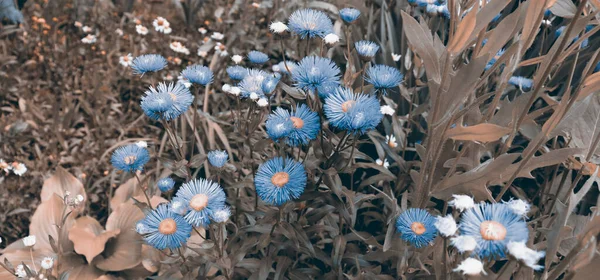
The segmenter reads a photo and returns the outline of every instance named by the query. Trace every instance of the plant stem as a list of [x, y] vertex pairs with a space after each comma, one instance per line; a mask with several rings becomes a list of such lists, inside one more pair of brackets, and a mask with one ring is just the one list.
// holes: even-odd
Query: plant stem
[[150, 198], [149, 197], [147, 194], [145, 189], [143, 188], [142, 183], [139, 177], [136, 172], [133, 172], [138, 182], [138, 186], [143, 193], [145, 197], [147, 202], [150, 209], [153, 209]]

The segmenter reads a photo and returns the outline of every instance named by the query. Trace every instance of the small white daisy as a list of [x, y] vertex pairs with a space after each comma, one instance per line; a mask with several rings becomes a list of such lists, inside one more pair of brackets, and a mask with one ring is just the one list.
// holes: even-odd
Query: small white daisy
[[141, 35], [145, 35], [148, 34], [148, 29], [145, 27], [141, 25], [136, 25], [136, 32]]
[[131, 66], [132, 64], [133, 58], [130, 52], [129, 54], [119, 57], [119, 62], [122, 66], [127, 67]]
[[23, 265], [21, 264], [20, 264], [16, 267], [15, 271], [15, 275], [20, 278], [24, 278], [27, 277], [27, 274], [25, 269]]
[[42, 268], [47, 270], [52, 268], [54, 263], [54, 261], [52, 257], [45, 257], [41, 262], [41, 264]]
[[18, 163], [14, 162], [12, 168], [13, 173], [16, 175], [21, 176], [26, 173], [27, 169], [28, 170], [26, 166], [22, 163]]
[[153, 21], [153, 25], [156, 31], [163, 33], [164, 33], [165, 29], [166, 28], [170, 27], [170, 23], [164, 18], [162, 17], [158, 17]]
[[385, 159], [382, 161], [381, 159], [377, 159], [376, 162], [376, 164], [384, 167], [387, 169], [389, 166], [390, 165], [387, 159]]
[[124, 33], [122, 29], [118, 28], [115, 30], [115, 33], [120, 36], [123, 36]]
[[170, 44], [170, 47], [173, 51], [187, 55], [189, 55], [190, 52], [188, 48], [187, 48], [181, 43], [177, 41], [175, 41]]
[[172, 28], [169, 26], [168, 26], [164, 28], [163, 32], [164, 34], [168, 34], [172, 33]]
[[448, 214], [448, 215], [444, 217], [440, 216], [436, 217], [436, 221], [435, 221], [434, 225], [438, 230], [438, 231], [442, 236], [449, 237], [455, 234], [458, 228], [456, 223], [452, 215]]
[[448, 205], [462, 212], [465, 210], [472, 208], [475, 206], [475, 202], [474, 202], [473, 198], [467, 195], [454, 195], [453, 193], [453, 200], [449, 201]]
[[477, 241], [474, 237], [466, 235], [460, 235], [450, 239], [451, 243], [451, 245], [457, 248], [460, 253], [469, 252], [473, 251], [476, 249], [477, 245]]
[[287, 25], [282, 22], [278, 21], [270, 24], [270, 30], [274, 33], [279, 34], [284, 32], [288, 30], [288, 29]]
[[141, 148], [146, 148], [148, 147], [148, 143], [145, 141], [139, 141], [135, 143], [136, 145], [137, 146]]
[[243, 61], [243, 57], [240, 55], [233, 55], [231, 58], [234, 63], [238, 64]]
[[224, 38], [224, 34], [218, 32], [214, 32], [211, 36], [212, 39], [217, 40], [222, 40]]
[[97, 37], [95, 35], [89, 34], [87, 36], [81, 39], [81, 43], [82, 42], [86, 44], [92, 44], [96, 42], [97, 41]]
[[399, 54], [392, 53], [392, 55], [393, 61], [397, 62], [401, 59], [401, 55]]
[[208, 52], [204, 51], [200, 49], [198, 49], [197, 55], [204, 58], [208, 55]]
[[230, 93], [235, 96], [239, 96], [241, 93], [241, 89], [239, 87], [235, 86], [233, 87], [232, 87], [229, 93]]
[[272, 71], [275, 72], [280, 72], [281, 70], [280, 66], [277, 64], [276, 64], [272, 66]]
[[9, 173], [12, 168], [13, 167], [2, 159], [0, 159], [0, 169], [1, 169], [7, 174]]
[[257, 105], [261, 107], [265, 107], [268, 106], [268, 102], [266, 98], [261, 98], [256, 101]]
[[339, 38], [340, 39], [338, 35], [331, 33], [325, 36], [323, 40], [324, 40], [326, 44], [331, 45], [333, 45], [339, 42]]
[[473, 276], [482, 274], [487, 275], [487, 274], [484, 270], [483, 263], [480, 261], [474, 258], [470, 257], [461, 262], [461, 263], [457, 268], [452, 271], [457, 272], [462, 272], [464, 276], [465, 275], [471, 275]]
[[258, 94], [255, 92], [251, 92], [249, 96], [250, 99], [254, 101], [258, 100], [259, 98]]
[[24, 246], [29, 247], [31, 247], [35, 245], [36, 243], [36, 237], [35, 235], [31, 235], [22, 239]]
[[229, 84], [224, 84], [222, 87], [222, 91], [226, 92], [230, 92], [231, 90], [231, 85]]
[[528, 212], [529, 212], [531, 207], [530, 204], [523, 200], [519, 199], [512, 199], [507, 202], [504, 202], [515, 214], [524, 217], [526, 217]]
[[386, 142], [391, 149], [396, 148], [398, 145], [396, 141], [396, 139], [394, 135], [393, 134], [391, 135], [386, 135]]
[[81, 22], [77, 21], [75, 21], [74, 26], [80, 28], [83, 26]]
[[205, 34], [207, 33], [207, 29], [206, 29], [202, 27], [200, 27], [199, 29], [198, 27], [198, 32], [204, 35]]
[[382, 114], [387, 115], [393, 116], [395, 114], [395, 110], [389, 105], [384, 105], [380, 107], [380, 111]]
[[92, 32], [92, 28], [88, 26], [84, 26], [81, 28], [84, 33], [90, 33]]

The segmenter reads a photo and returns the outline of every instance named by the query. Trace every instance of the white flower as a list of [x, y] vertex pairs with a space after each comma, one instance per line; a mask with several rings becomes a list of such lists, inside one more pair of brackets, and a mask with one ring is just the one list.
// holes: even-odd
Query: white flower
[[90, 33], [92, 32], [92, 28], [88, 26], [83, 26], [82, 29], [82, 31], [86, 33]]
[[165, 29], [168, 28], [170, 29], [170, 24], [165, 18], [161, 17], [157, 17], [153, 22], [153, 25], [156, 31], [164, 33]]
[[87, 36], [81, 39], [81, 43], [82, 42], [86, 44], [91, 44], [95, 43], [97, 39], [95, 35], [89, 34]]
[[23, 265], [21, 264], [20, 264], [16, 267], [15, 271], [15, 275], [20, 278], [24, 278], [27, 277], [27, 274], [25, 270]]
[[401, 55], [399, 54], [392, 53], [392, 55], [393, 61], [397, 62], [398, 61], [401, 59]]
[[228, 51], [226, 50], [219, 50], [218, 52], [221, 57], [225, 57], [229, 55]]
[[272, 71], [275, 72], [280, 72], [281, 70], [280, 66], [277, 64], [276, 64], [272, 66]]
[[231, 58], [234, 63], [239, 64], [241, 61], [242, 63], [243, 57], [240, 55], [233, 55]]
[[395, 110], [389, 105], [384, 105], [380, 107], [380, 111], [382, 114], [387, 115], [393, 116], [395, 114]]
[[192, 84], [188, 79], [180, 75], [179, 77], [178, 75], [178, 83], [179, 83], [183, 84], [186, 88], [190, 88]]
[[262, 98], [258, 99], [256, 103], [257, 103], [257, 105], [261, 107], [265, 107], [268, 106], [268, 102], [266, 98]]
[[45, 257], [41, 262], [42, 269], [43, 268], [47, 270], [52, 268], [54, 263], [53, 260], [53, 258], [49, 257]]
[[510, 201], [504, 203], [508, 205], [508, 206], [515, 214], [523, 217], [527, 216], [527, 214], [530, 210], [530, 204], [525, 201], [520, 199], [516, 199], [516, 200], [511, 199]]
[[255, 92], [251, 92], [249, 96], [250, 99], [254, 101], [257, 101], [255, 100], [259, 99], [259, 97], [257, 93]]
[[386, 168], [386, 170], [389, 166], [390, 165], [387, 159], [385, 159], [382, 161], [381, 159], [377, 159], [376, 161], [376, 165], [377, 164]]
[[198, 29], [199, 32], [204, 35], [205, 33], [206, 35], [207, 31], [205, 28], [202, 27]]
[[228, 84], [224, 84], [222, 87], [222, 91], [226, 92], [230, 92], [232, 87], [230, 87], [232, 86]]
[[170, 34], [172, 32], [172, 28], [169, 26], [168, 26], [164, 28], [163, 33], [166, 34]]
[[136, 145], [137, 146], [141, 148], [146, 148], [148, 147], [148, 143], [145, 141], [139, 141], [135, 143]]
[[278, 21], [276, 22], [272, 22], [270, 25], [270, 30], [274, 33], [279, 34], [284, 32], [288, 30], [288, 29], [287, 25], [282, 22]]
[[14, 174], [20, 176], [22, 176], [28, 170], [26, 166], [22, 163], [18, 163], [14, 162], [13, 165], [12, 169]]
[[241, 92], [241, 89], [239, 87], [235, 86], [231, 88], [230, 93], [236, 96], [239, 96]]
[[526, 265], [531, 268], [535, 270], [539, 270], [543, 269], [543, 266], [537, 264], [541, 258], [545, 256], [545, 251], [536, 251], [527, 247], [525, 242], [516, 242], [510, 241], [507, 245], [508, 252], [518, 260], [522, 261]]
[[214, 32], [211, 36], [212, 39], [217, 40], [222, 40], [224, 38], [224, 34], [218, 32]]
[[1, 244], [3, 240], [2, 239], [0, 236], [0, 244]]
[[457, 230], [457, 225], [452, 215], [448, 214], [448, 215], [444, 217], [440, 216], [436, 217], [436, 221], [435, 221], [434, 225], [442, 236], [449, 237], [455, 234]]
[[124, 33], [122, 29], [118, 28], [115, 30], [115, 33], [120, 36], [123, 36]]
[[218, 210], [213, 213], [212, 218], [215, 222], [220, 223], [224, 223], [228, 221], [231, 215], [231, 212], [229, 207], [225, 207], [223, 208]]
[[197, 54], [199, 56], [204, 58], [205, 57], [208, 55], [208, 52], [204, 51], [199, 48]]
[[82, 23], [77, 21], [74, 23], [75, 28], [76, 27], [81, 28], [82, 27]]
[[4, 169], [2, 170], [7, 174], [9, 173], [12, 168], [13, 167], [2, 159], [0, 159], [0, 169]]
[[130, 52], [129, 54], [119, 57], [119, 62], [122, 66], [127, 67], [131, 66], [132, 64], [133, 58]]
[[463, 211], [474, 207], [475, 203], [471, 196], [465, 195], [451, 195], [455, 198], [453, 200], [449, 201], [448, 205], [457, 209], [462, 212]]
[[331, 33], [329, 34], [327, 34], [324, 38], [325, 43], [329, 45], [333, 45], [339, 42], [339, 38], [340, 39], [338, 35]]
[[35, 245], [36, 243], [36, 237], [35, 235], [31, 235], [22, 239], [23, 243], [26, 247], [31, 247]]
[[176, 52], [186, 54], [184, 55], [189, 55], [190, 52], [189, 49], [184, 46], [184, 45], [177, 41], [175, 41], [171, 43], [170, 46], [171, 49]]
[[451, 245], [457, 248], [460, 253], [468, 252], [473, 251], [475, 250], [477, 246], [477, 242], [475, 238], [471, 236], [465, 235], [460, 235], [455, 237], [451, 238]]
[[84, 196], [80, 194], [79, 193], [76, 197], [76, 200], [80, 202], [79, 203], [83, 202], [84, 200]]
[[148, 29], [145, 27], [141, 25], [136, 25], [136, 32], [141, 35], [145, 35], [148, 34]]
[[396, 141], [396, 139], [394, 135], [386, 135], [386, 142], [391, 149], [396, 148], [398, 145]]
[[465, 275], [477, 275], [482, 274], [487, 275], [487, 274], [484, 270], [482, 262], [474, 258], [470, 257], [461, 262], [461, 263], [457, 268], [452, 271], [457, 272], [462, 272], [464, 276]]

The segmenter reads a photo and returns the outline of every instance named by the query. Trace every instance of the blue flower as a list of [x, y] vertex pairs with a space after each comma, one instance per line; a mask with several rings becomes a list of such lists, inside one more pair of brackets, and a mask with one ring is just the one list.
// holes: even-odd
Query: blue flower
[[402, 82], [403, 76], [398, 69], [385, 65], [375, 65], [375, 66], [368, 68], [366, 81], [372, 84], [377, 90], [381, 90], [385, 91], [387, 89], [395, 88]]
[[23, 22], [23, 16], [12, 0], [0, 0], [0, 20], [4, 19], [5, 18], [12, 23], [19, 23]]
[[211, 217], [212, 220], [217, 223], [224, 223], [228, 221], [231, 215], [231, 212], [230, 207], [226, 206], [224, 208], [214, 211], [212, 216]]
[[595, 66], [594, 71], [594, 73], [599, 72], [600, 72], [600, 62], [597, 62], [599, 63]]
[[298, 199], [306, 187], [307, 177], [304, 165], [289, 158], [284, 159], [280, 157], [276, 157], [265, 162], [259, 166], [255, 179], [255, 183], [256, 191], [259, 197], [268, 204], [279, 206], [292, 199]]
[[268, 55], [264, 53], [259, 51], [253, 50], [248, 53], [248, 58], [251, 63], [259, 64], [263, 64], [267, 62], [269, 59]]
[[[562, 26], [555, 31], [555, 34], [557, 38], [561, 36], [562, 33], [566, 30], [566, 26]], [[580, 47], [583, 48], [587, 47], [589, 43], [589, 39], [587, 38], [581, 42], [581, 43]], [[586, 32], [589, 32], [595, 26], [591, 25], [587, 25], [585, 29]], [[577, 41], [579, 38], [579, 36], [575, 36], [572, 41], [573, 42]]]
[[323, 12], [311, 9], [304, 9], [295, 11], [289, 18], [288, 26], [292, 32], [300, 36], [301, 39], [305, 39], [307, 37], [312, 38], [316, 36], [324, 37], [326, 34], [332, 33], [333, 25], [329, 17]]
[[427, 4], [426, 7], [426, 12], [431, 15], [436, 15], [434, 16], [440, 15], [446, 18], [450, 18], [450, 14], [446, 3], [441, 4], [437, 4], [436, 3], [432, 4]]
[[324, 98], [328, 97], [331, 93], [335, 92], [336, 89], [340, 86], [341, 82], [339, 81], [336, 83], [329, 83], [322, 86], [317, 87], [317, 89], [319, 97]]
[[267, 131], [267, 133], [272, 140], [277, 141], [282, 138], [287, 137], [291, 133], [294, 128], [294, 122], [290, 119], [290, 115], [288, 111], [280, 107], [278, 107], [275, 111], [269, 115], [267, 119], [265, 124]]
[[234, 65], [236, 66], [230, 66], [226, 68], [226, 71], [231, 79], [234, 80], [242, 80], [248, 73], [248, 69], [238, 65]]
[[141, 103], [141, 107], [145, 114], [149, 117], [156, 120], [161, 119], [173, 106], [173, 100], [167, 92], [163, 91], [157, 91], [152, 88], [149, 89], [142, 98]]
[[187, 201], [181, 198], [175, 197], [171, 200], [170, 204], [170, 210], [175, 213], [181, 216], [183, 216], [188, 213], [189, 209]]
[[208, 153], [208, 159], [209, 163], [215, 167], [220, 168], [224, 166], [228, 159], [228, 155], [227, 151], [223, 150], [213, 150]]
[[168, 177], [164, 177], [166, 178], [160, 178], [162, 179], [158, 180], [157, 185], [160, 191], [162, 192], [166, 192], [170, 190], [174, 187], [175, 183], [175, 182], [172, 178]]
[[203, 179], [194, 179], [184, 184], [177, 192], [175, 196], [188, 205], [188, 212], [184, 216], [185, 220], [192, 225], [197, 227], [201, 226], [205, 227], [210, 224], [210, 217], [214, 211], [225, 207], [226, 195], [220, 185], [214, 182]]
[[280, 74], [279, 76], [273, 75], [268, 75], [263, 81], [261, 84], [261, 91], [265, 94], [270, 94], [274, 91], [278, 84], [280, 80]]
[[497, 53], [487, 64], [485, 68], [485, 70], [487, 70], [491, 68], [501, 56], [505, 53], [505, 49], [500, 49]]
[[437, 0], [408, 0], [408, 3], [413, 6], [419, 6], [424, 7], [428, 5], [428, 4], [432, 4], [437, 3]]
[[354, 8], [344, 8], [339, 11], [340, 18], [347, 23], [352, 23], [357, 20], [360, 16], [360, 14], [361, 14], [359, 10]]
[[143, 236], [147, 243], [157, 249], [162, 250], [167, 248], [174, 249], [181, 247], [191, 235], [192, 227], [184, 218], [171, 211], [168, 204], [160, 204], [157, 208], [149, 212], [144, 219], [137, 224], [136, 227], [139, 231], [146, 233]]
[[459, 227], [461, 235], [471, 236], [476, 239], [478, 245], [474, 252], [481, 258], [493, 259], [504, 258], [508, 242], [526, 242], [528, 239], [528, 228], [526, 223], [523, 218], [512, 211], [507, 204], [493, 203], [495, 204], [481, 203], [475, 207], [468, 209], [463, 213]]
[[325, 114], [333, 126], [340, 129], [352, 131], [352, 133], [361, 134], [368, 130], [376, 127], [383, 117], [380, 108], [380, 104], [375, 95], [355, 94], [351, 88], [339, 87], [325, 99], [324, 110]]
[[313, 90], [324, 87], [331, 86], [339, 86], [340, 70], [331, 59], [314, 56], [307, 56], [301, 60], [298, 66], [291, 69], [292, 73], [292, 79], [296, 82], [295, 85], [299, 88], [306, 90]]
[[526, 91], [530, 90], [533, 86], [533, 80], [528, 78], [517, 76], [513, 76], [509, 79], [508, 83], [514, 86], [518, 87], [523, 90]]
[[112, 155], [111, 160], [112, 165], [119, 170], [126, 172], [134, 172], [139, 170], [143, 170], [144, 165], [149, 161], [150, 157], [148, 150], [139, 146], [135, 144], [130, 144], [125, 146], [120, 147], [115, 150]]
[[248, 98], [252, 92], [253, 92], [260, 96], [263, 95], [262, 86], [262, 82], [266, 79], [268, 75], [265, 71], [254, 69], [247, 70], [246, 75], [238, 85], [240, 88], [242, 97]]
[[[160, 83], [156, 88], [150, 87], [148, 91], [145, 92], [146, 95], [142, 99], [141, 107], [150, 118], [157, 120], [161, 119], [170, 120], [175, 119], [188, 110], [194, 99], [194, 97], [189, 90], [181, 83], [168, 83], [170, 84]], [[158, 96], [165, 96], [165, 94], [169, 96], [172, 102], [172, 104], [167, 111], [158, 111], [152, 109], [150, 101], [154, 100]]]
[[375, 43], [371, 41], [363, 40], [355, 43], [355, 48], [357, 52], [361, 57], [370, 59], [373, 58], [379, 49], [379, 46]]
[[401, 235], [401, 239], [409, 243], [418, 248], [420, 248], [430, 245], [437, 235], [437, 230], [435, 226], [435, 217], [429, 214], [426, 210], [417, 208], [411, 208], [401, 213], [396, 222], [396, 229]]
[[203, 85], [205, 86], [213, 81], [213, 73], [209, 67], [199, 65], [191, 65], [187, 67], [181, 72], [181, 76], [193, 83]]
[[316, 138], [320, 129], [320, 124], [319, 117], [317, 113], [311, 110], [305, 104], [301, 104], [296, 107], [296, 110], [292, 111], [289, 118], [290, 118], [293, 124], [293, 129], [289, 134], [287, 138], [287, 143], [291, 146], [308, 145], [308, 143]]
[[148, 72], [156, 72], [165, 68], [167, 64], [167, 60], [163, 56], [156, 54], [147, 54], [136, 57], [133, 61], [131, 66], [133, 70], [134, 74], [138, 74], [142, 75]]

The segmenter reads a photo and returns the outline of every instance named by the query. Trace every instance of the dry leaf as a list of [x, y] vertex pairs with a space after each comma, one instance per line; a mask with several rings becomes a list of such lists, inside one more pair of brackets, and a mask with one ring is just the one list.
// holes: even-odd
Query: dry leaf
[[474, 141], [481, 142], [490, 142], [495, 141], [506, 135], [512, 131], [512, 129], [504, 127], [489, 123], [483, 123], [472, 126], [464, 127], [460, 126], [455, 128], [449, 129], [446, 134], [447, 137], [456, 140]]
[[75, 177], [63, 168], [59, 166], [51, 177], [45, 180], [41, 192], [41, 198], [42, 202], [47, 200], [51, 198], [55, 194], [63, 198], [68, 190], [72, 198], [78, 195], [82, 195], [85, 200], [86, 194], [83, 185], [80, 180]]
[[478, 9], [472, 9], [460, 22], [454, 35], [448, 45], [448, 52], [455, 55], [461, 52], [468, 44], [470, 40], [471, 35], [473, 32], [476, 25], [477, 13]]
[[50, 198], [39, 205], [31, 219], [31, 222], [29, 230], [31, 235], [36, 235], [37, 241], [33, 248], [45, 251], [52, 251], [48, 236], [52, 236], [62, 247], [64, 251], [71, 251], [73, 244], [67, 239], [66, 234], [74, 222], [74, 214], [70, 214], [65, 220], [64, 218], [65, 223], [62, 229], [61, 240], [58, 240], [59, 235], [57, 225], [60, 225], [64, 214], [68, 213], [68, 211], [63, 211], [64, 207], [66, 207], [62, 199], [56, 195], [52, 195]]

